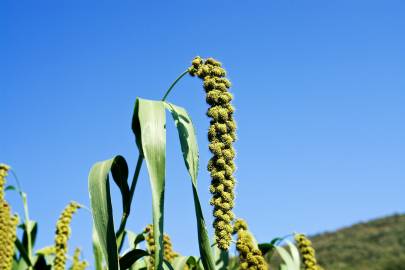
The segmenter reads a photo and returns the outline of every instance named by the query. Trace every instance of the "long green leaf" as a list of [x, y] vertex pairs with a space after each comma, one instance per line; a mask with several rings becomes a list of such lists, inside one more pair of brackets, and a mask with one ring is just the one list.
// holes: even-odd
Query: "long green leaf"
[[101, 270], [103, 269], [102, 265], [103, 261], [103, 257], [102, 250], [98, 237], [96, 230], [93, 225], [92, 238], [92, 242], [94, 261], [94, 269], [97, 270]]
[[300, 257], [299, 252], [296, 246], [289, 241], [286, 241], [290, 249], [290, 251], [292, 255], [293, 260], [299, 269], [300, 263]]
[[143, 153], [147, 165], [152, 193], [153, 224], [155, 247], [155, 269], [162, 269], [163, 257], [163, 229], [164, 207], [165, 170], [166, 150], [166, 124], [164, 103], [160, 101], [153, 101], [138, 98], [135, 105], [135, 109], [132, 126], [140, 152]]
[[176, 125], [183, 155], [184, 161], [191, 178], [195, 209], [197, 222], [198, 238], [200, 254], [204, 269], [211, 270], [215, 270], [215, 262], [212, 254], [211, 247], [206, 227], [198, 194], [197, 183], [199, 158], [198, 147], [194, 127], [190, 118], [186, 110], [185, 109], [169, 103], [165, 103], [166, 107], [171, 113]]
[[89, 190], [94, 226], [109, 270], [118, 270], [119, 268], [118, 253], [115, 234], [109, 182], [109, 173], [111, 173], [115, 182], [120, 189], [123, 199], [123, 210], [127, 207], [125, 203], [124, 198], [129, 196], [129, 188], [127, 183], [128, 169], [125, 159], [121, 156], [117, 156], [112, 159], [96, 163], [92, 168], [89, 175]]
[[[300, 263], [299, 256], [297, 259], [296, 254], [290, 255], [292, 254], [288, 253], [287, 249], [279, 246], [276, 246], [275, 248], [285, 263], [286, 265], [288, 270], [299, 270], [300, 268]], [[291, 246], [293, 246], [293, 247], [292, 251], [295, 247], [291, 244], [291, 245], [289, 244], [291, 250]]]

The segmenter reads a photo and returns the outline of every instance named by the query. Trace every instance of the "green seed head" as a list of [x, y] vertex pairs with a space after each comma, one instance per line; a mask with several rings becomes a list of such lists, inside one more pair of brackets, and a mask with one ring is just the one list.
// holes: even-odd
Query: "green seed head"
[[165, 233], [163, 237], [164, 253], [164, 259], [169, 262], [173, 262], [174, 259], [180, 255], [174, 251], [173, 248], [172, 243], [170, 237], [166, 234]]
[[10, 170], [10, 166], [6, 165], [7, 164], [0, 163], [0, 202], [4, 200], [4, 191], [6, 180], [7, 174], [8, 176], [8, 171]]
[[[251, 235], [248, 231], [240, 227], [237, 233], [238, 236], [237, 240], [236, 247], [239, 253], [240, 269], [254, 269], [267, 270], [268, 266], [266, 262], [263, 257], [261, 252], [255, 244]], [[246, 223], [244, 223], [243, 226], [247, 227]], [[239, 225], [243, 223], [241, 223], [241, 221]]]
[[238, 231], [243, 230], [248, 230], [248, 227], [246, 221], [242, 219], [237, 219], [234, 224], [233, 231], [233, 232], [235, 235]]
[[[145, 229], [146, 236], [145, 237], [147, 248], [151, 256], [149, 256], [149, 269], [154, 269], [154, 256], [156, 248], [153, 233], [153, 225], [149, 224]], [[174, 259], [180, 255], [174, 251], [170, 237], [166, 234], [164, 234], [163, 239], [163, 252], [164, 260], [168, 261], [169, 262], [173, 262]]]
[[10, 207], [7, 202], [3, 200], [4, 201], [0, 201], [0, 269], [11, 270], [13, 261], [14, 249], [14, 243], [16, 239], [16, 231], [19, 220], [17, 215], [12, 215]]
[[56, 225], [55, 242], [55, 251], [56, 255], [54, 259], [54, 270], [64, 270], [66, 263], [66, 255], [68, 247], [67, 243], [70, 236], [70, 225], [73, 215], [80, 207], [79, 203], [74, 202], [70, 202], [65, 208], [61, 214], [58, 220]]
[[[207, 116], [211, 118], [210, 127], [208, 131], [209, 149], [213, 155], [209, 162], [207, 167], [210, 173], [212, 179], [210, 187], [210, 191], [213, 196], [210, 202], [214, 207], [214, 215], [215, 219], [213, 225], [215, 230], [216, 242], [220, 249], [225, 250], [229, 248], [231, 240], [232, 225], [231, 224], [234, 216], [232, 212], [234, 195], [234, 186], [235, 182], [233, 175], [235, 168], [233, 161], [235, 157], [235, 152], [232, 145], [236, 138], [235, 130], [236, 126], [233, 116], [234, 109], [230, 103], [233, 97], [229, 90], [231, 83], [225, 78], [226, 72], [222, 67], [220, 62], [212, 58], [204, 60], [200, 57], [196, 57], [192, 62], [189, 72], [192, 76], [197, 76], [203, 80], [203, 86], [206, 92], [206, 102], [210, 106], [207, 112]], [[231, 229], [224, 230], [230, 226]]]
[[80, 258], [80, 249], [78, 248], [76, 248], [74, 252], [73, 261], [72, 265], [71, 270], [84, 270], [88, 265], [86, 261], [81, 261]]
[[311, 241], [303, 234], [295, 234], [295, 236], [294, 237], [299, 250], [302, 258], [303, 265], [305, 270], [318, 270], [322, 269], [317, 263], [317, 262], [315, 254], [315, 250], [313, 249]]

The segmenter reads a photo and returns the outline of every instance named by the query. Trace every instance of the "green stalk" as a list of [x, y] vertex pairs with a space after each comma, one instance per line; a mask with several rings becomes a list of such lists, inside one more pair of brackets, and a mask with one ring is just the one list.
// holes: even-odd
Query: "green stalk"
[[[28, 248], [27, 253], [31, 263], [32, 261], [32, 243], [31, 234], [29, 230], [29, 225], [28, 225], [30, 221], [28, 207], [27, 197], [26, 193], [22, 192], [21, 193], [21, 194], [24, 206], [25, 225], [27, 236]], [[32, 269], [32, 268], [31, 264], [28, 269]]]
[[24, 213], [24, 217], [25, 221], [24, 223], [25, 229], [27, 236], [28, 247], [27, 251], [28, 257], [30, 261], [28, 267], [29, 270], [33, 269], [32, 268], [32, 243], [31, 234], [29, 230], [29, 224], [30, 222], [28, 206], [27, 197], [26, 193], [23, 192], [18, 178], [15, 172], [12, 169], [10, 170], [12, 174], [13, 175], [17, 185], [18, 193], [19, 193], [23, 203]]
[[180, 79], [181, 79], [189, 72], [188, 69], [186, 70], [180, 75], [178, 77], [172, 84], [166, 92], [162, 99], [162, 101], [165, 101], [167, 97], [171, 91]]
[[[130, 204], [129, 210], [131, 207], [132, 201], [135, 189], [144, 158], [140, 153], [138, 157], [137, 163], [133, 178], [130, 189], [130, 201], [129, 206]], [[128, 213], [123, 213], [121, 220], [120, 226], [116, 234], [117, 242], [117, 247], [121, 248], [122, 246], [123, 239], [126, 223], [129, 215], [129, 211]]]
[[[144, 158], [142, 154], [140, 153], [139, 153], [135, 171], [134, 174], [130, 189], [130, 201], [129, 206], [130, 204], [129, 210], [131, 207], [132, 201], [134, 194], [139, 175], [143, 162]], [[124, 236], [124, 233], [126, 224], [129, 214], [130, 213], [123, 213], [118, 231], [116, 233], [117, 243], [117, 247], [121, 248]], [[168, 96], [176, 84], [189, 72], [188, 69], [187, 69], [177, 77], [168, 89], [161, 100], [161, 101], [165, 101]]]

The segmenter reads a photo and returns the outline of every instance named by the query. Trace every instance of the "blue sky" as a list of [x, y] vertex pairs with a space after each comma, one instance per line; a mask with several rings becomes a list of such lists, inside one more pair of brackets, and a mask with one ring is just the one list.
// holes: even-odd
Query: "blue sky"
[[[233, 84], [235, 115], [238, 125], [237, 159], [238, 171], [236, 214], [248, 220], [250, 227], [260, 242], [297, 231], [311, 234], [331, 230], [357, 222], [398, 212], [405, 212], [403, 193], [405, 186], [405, 22], [403, 1], [296, 1], [126, 1], [4, 1], [0, 2], [0, 114], [2, 118], [0, 161], [10, 164], [17, 173], [29, 198], [31, 217], [40, 222], [38, 248], [52, 243], [55, 223], [60, 212], [71, 199], [88, 205], [87, 176], [92, 164], [119, 154], [125, 155], [132, 173], [138, 155], [130, 125], [135, 97], [159, 99], [173, 80], [187, 67], [194, 56], [212, 56], [222, 61]], [[184, 169], [174, 125], [168, 123], [166, 214], [165, 227], [173, 239], [175, 248], [183, 254], [197, 254], [196, 232], [189, 177]], [[192, 117], [197, 130], [201, 157], [199, 187], [207, 221], [212, 222], [208, 188], [210, 179], [204, 167], [209, 157], [206, 136], [208, 124], [204, 94], [199, 80], [186, 77], [170, 95], [169, 101], [185, 107]], [[128, 223], [130, 230], [139, 231], [151, 220], [151, 200], [147, 174], [144, 167], [135, 195], [133, 211]], [[74, 218], [71, 247], [81, 246], [87, 259], [91, 257], [91, 219], [89, 213], [82, 211]], [[22, 214], [20, 202], [15, 194], [8, 192], [7, 197], [15, 210]], [[120, 213], [118, 192], [114, 187], [115, 215]]]

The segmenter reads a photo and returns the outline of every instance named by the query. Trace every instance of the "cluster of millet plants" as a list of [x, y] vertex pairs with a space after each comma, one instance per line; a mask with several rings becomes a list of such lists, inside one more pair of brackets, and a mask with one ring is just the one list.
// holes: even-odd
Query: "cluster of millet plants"
[[[307, 270], [321, 270], [315, 258], [315, 252], [309, 240], [302, 234], [295, 234], [297, 248], [289, 242], [292, 254], [300, 252], [302, 258], [297, 260], [296, 256], [290, 260], [284, 256], [291, 256], [281, 245], [279, 240], [259, 244], [245, 221], [234, 214], [236, 180], [234, 175], [236, 168], [234, 143], [237, 137], [236, 132], [235, 110], [232, 104], [231, 82], [227, 79], [225, 70], [220, 62], [212, 58], [195, 57], [188, 68], [176, 79], [163, 96], [162, 100], [149, 100], [138, 98], [135, 103], [132, 127], [138, 149], [138, 159], [132, 181], [128, 181], [128, 166], [124, 157], [118, 156], [94, 164], [89, 174], [90, 211], [93, 221], [93, 235], [88, 238], [93, 241], [94, 263], [89, 263], [81, 259], [79, 247], [75, 249], [73, 256], [69, 255], [68, 242], [72, 230], [70, 226], [73, 215], [80, 208], [89, 209], [76, 202], [70, 202], [62, 212], [57, 221], [53, 245], [34, 251], [34, 244], [36, 232], [36, 222], [29, 218], [27, 198], [19, 184], [17, 189], [24, 205], [24, 218], [20, 219], [17, 214], [12, 214], [11, 208], [6, 201], [4, 195], [6, 177], [10, 169], [6, 164], [0, 164], [0, 270], [42, 269], [63, 270], [68, 268], [74, 270], [82, 270], [89, 267], [98, 270], [117, 270], [122, 269], [141, 270], [172, 269], [176, 270], [201, 269], [214, 270], [218, 269], [267, 270], [269, 266], [268, 257], [278, 251], [285, 262], [280, 267], [289, 270], [299, 270], [301, 266]], [[169, 111], [177, 128], [185, 166], [190, 176], [191, 180], [198, 236], [196, 240], [200, 252], [199, 256], [182, 255], [174, 251], [172, 241], [164, 229], [164, 212], [166, 125], [165, 110]], [[210, 184], [208, 188], [212, 195], [210, 202], [212, 208], [214, 237], [212, 242], [208, 236], [197, 186], [199, 156], [195, 131], [190, 117], [185, 109], [167, 101], [169, 95], [177, 83], [188, 74], [202, 79], [206, 103], [208, 104], [207, 115], [210, 119], [207, 134], [209, 145], [209, 151], [213, 154], [206, 165], [210, 175]], [[135, 233], [127, 228], [126, 224], [131, 212], [132, 201], [142, 166], [145, 161], [152, 193], [152, 221], [141, 232]], [[110, 189], [112, 183], [117, 184], [122, 196], [122, 216], [116, 229], [113, 216]], [[22, 232], [22, 239], [17, 239], [17, 224]], [[124, 250], [125, 239], [128, 247]], [[232, 245], [237, 253], [232, 253]], [[196, 91], [196, 99], [200, 95]]]

